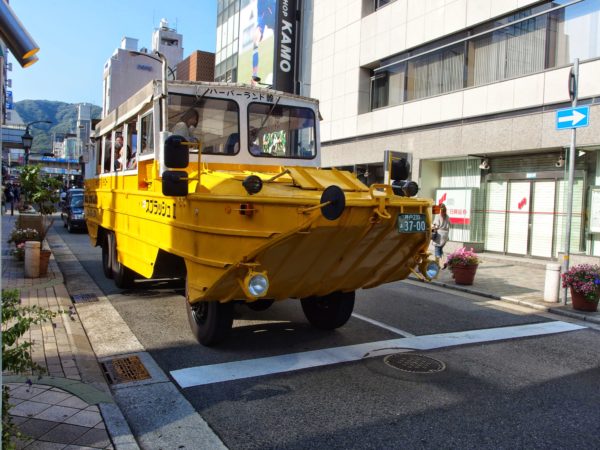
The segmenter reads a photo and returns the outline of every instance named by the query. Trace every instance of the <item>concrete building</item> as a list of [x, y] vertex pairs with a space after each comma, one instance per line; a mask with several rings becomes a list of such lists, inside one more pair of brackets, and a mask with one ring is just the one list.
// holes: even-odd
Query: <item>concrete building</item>
[[176, 66], [176, 80], [199, 81], [214, 81], [215, 57], [214, 53], [196, 50]]
[[[453, 241], [489, 251], [542, 258], [558, 258], [564, 247], [567, 209], [570, 130], [557, 130], [557, 110], [571, 106], [568, 87], [569, 75], [575, 59], [579, 59], [578, 105], [589, 106], [589, 126], [577, 129], [570, 248], [572, 254], [600, 256], [600, 3], [596, 0], [569, 0], [549, 1], [527, 0], [302, 0], [299, 7], [300, 35], [295, 91], [320, 99], [323, 165], [354, 169], [368, 184], [384, 180], [383, 159], [386, 150], [408, 153], [412, 158], [412, 178], [421, 185], [419, 194], [447, 204], [453, 224], [450, 237]], [[236, 42], [244, 39], [238, 16], [252, 1], [219, 1], [215, 76], [219, 79], [237, 81]], [[279, 0], [278, 7], [290, 7], [291, 2]]]
[[183, 58], [183, 36], [179, 34], [173, 29], [169, 28], [167, 20], [162, 19], [159, 28], [155, 29], [152, 38], [152, 51], [142, 48], [138, 50], [138, 39], [128, 37], [124, 37], [121, 42], [121, 46], [117, 48], [109, 60], [105, 63], [103, 75], [103, 117], [104, 117], [143, 86], [153, 79], [160, 79], [162, 75], [162, 64], [160, 59], [152, 53], [158, 51], [165, 56], [172, 75], [176, 66]]

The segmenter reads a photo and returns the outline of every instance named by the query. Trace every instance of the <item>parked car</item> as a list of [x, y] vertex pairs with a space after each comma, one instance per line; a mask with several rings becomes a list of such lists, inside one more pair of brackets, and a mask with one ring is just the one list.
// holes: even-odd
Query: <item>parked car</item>
[[62, 208], [61, 218], [69, 233], [73, 232], [76, 229], [86, 229], [86, 222], [85, 222], [83, 189], [72, 189], [67, 192]]

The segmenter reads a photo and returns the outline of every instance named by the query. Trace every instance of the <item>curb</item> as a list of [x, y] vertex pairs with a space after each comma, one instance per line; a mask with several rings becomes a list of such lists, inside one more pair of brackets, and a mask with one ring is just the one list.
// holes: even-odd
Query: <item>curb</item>
[[[538, 310], [547, 312], [579, 320], [597, 324], [600, 324], [600, 317], [591, 316], [572, 310], [567, 310], [563, 308], [559, 308], [552, 306], [554, 303], [546, 305], [530, 301], [520, 299], [508, 296], [500, 296], [468, 287], [437, 281], [431, 281], [430, 284], [447, 289], [457, 291], [463, 292], [488, 298], [528, 307]], [[409, 276], [408, 279], [415, 281], [423, 281], [414, 276]]]

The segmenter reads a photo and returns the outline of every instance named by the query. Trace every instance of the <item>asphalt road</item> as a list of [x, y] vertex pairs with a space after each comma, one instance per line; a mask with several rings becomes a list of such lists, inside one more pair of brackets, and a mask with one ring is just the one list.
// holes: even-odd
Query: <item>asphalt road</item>
[[[181, 283], [142, 282], [135, 290], [121, 291], [102, 276], [100, 251], [91, 247], [86, 234], [70, 234], [57, 225], [58, 232], [152, 357], [177, 386], [176, 370], [246, 362], [246, 369], [235, 365], [239, 378], [178, 389], [230, 449], [376, 448], [512, 448], [600, 448], [600, 332], [590, 329], [517, 338], [513, 335], [529, 325], [551, 326], [562, 319], [480, 298], [432, 288], [417, 283], [400, 282], [357, 293], [356, 316], [336, 332], [316, 331], [309, 326], [297, 301], [280, 302], [261, 314], [242, 306], [237, 308], [232, 337], [215, 349], [197, 345], [188, 328]], [[383, 354], [402, 350], [402, 343], [393, 342], [394, 349], [385, 349], [390, 341], [400, 339], [404, 342], [436, 341], [438, 347], [417, 353], [434, 359], [446, 365], [441, 372], [424, 374], [401, 371], [385, 363]], [[340, 355], [339, 347], [373, 343], [374, 356], [333, 364], [325, 364], [327, 355]], [[489, 328], [498, 328], [503, 337], [493, 342], [486, 338], [469, 345], [456, 345], [460, 336], [477, 337]], [[268, 367], [271, 356], [280, 369], [260, 376], [244, 377], [244, 370]], [[314, 352], [314, 366], [300, 370], [292, 370], [307, 359], [302, 352]]]

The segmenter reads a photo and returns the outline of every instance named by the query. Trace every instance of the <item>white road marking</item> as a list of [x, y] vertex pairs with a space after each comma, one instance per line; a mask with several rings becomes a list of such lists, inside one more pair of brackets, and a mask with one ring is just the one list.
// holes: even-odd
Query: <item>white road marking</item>
[[415, 335], [405, 331], [387, 325], [356, 313], [353, 313], [352, 316], [361, 320], [365, 321], [374, 325], [405, 337], [414, 337]]
[[432, 335], [403, 338], [291, 354], [181, 369], [170, 372], [175, 381], [183, 388], [261, 376], [359, 360], [368, 357], [397, 353], [403, 349], [426, 350], [461, 345], [558, 333], [580, 330], [586, 327], [560, 321], [542, 323]]

